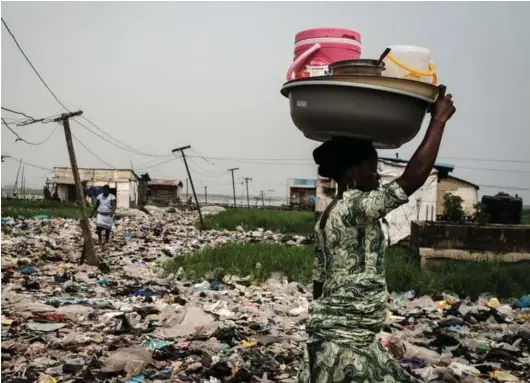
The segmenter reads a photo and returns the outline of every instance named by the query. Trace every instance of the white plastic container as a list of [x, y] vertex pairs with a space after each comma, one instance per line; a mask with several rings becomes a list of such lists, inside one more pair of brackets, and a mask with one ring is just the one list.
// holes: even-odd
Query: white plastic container
[[386, 70], [382, 72], [382, 76], [387, 77], [399, 78], [423, 82], [434, 85], [437, 83], [436, 69], [434, 64], [431, 59], [431, 51], [425, 48], [405, 45], [399, 46], [389, 46], [391, 50], [384, 60]]

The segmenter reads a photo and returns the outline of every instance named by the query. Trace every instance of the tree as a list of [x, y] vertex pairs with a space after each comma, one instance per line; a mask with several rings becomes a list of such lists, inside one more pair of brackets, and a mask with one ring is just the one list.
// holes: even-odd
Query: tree
[[455, 223], [463, 221], [464, 216], [464, 212], [462, 206], [463, 199], [461, 197], [453, 195], [450, 193], [446, 193], [443, 198], [444, 200], [444, 216], [447, 221]]

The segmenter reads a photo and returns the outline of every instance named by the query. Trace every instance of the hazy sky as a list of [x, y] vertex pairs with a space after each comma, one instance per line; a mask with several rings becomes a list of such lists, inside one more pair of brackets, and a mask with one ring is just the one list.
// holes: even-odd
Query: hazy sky
[[[292, 58], [295, 32], [320, 25], [353, 28], [362, 34], [363, 58], [377, 58], [387, 45], [406, 44], [424, 46], [431, 49], [440, 79], [454, 95], [457, 112], [447, 127], [438, 161], [456, 164], [454, 175], [481, 185], [502, 186], [505, 191], [523, 196], [527, 205], [530, 200], [530, 69], [530, 52], [528, 41], [530, 34], [530, 3], [404, 3], [317, 2], [224, 3], [30, 2], [2, 3], [2, 15], [23, 48], [52, 90], [69, 109], [82, 109], [86, 117], [123, 143], [143, 152], [165, 155], [173, 148], [189, 144], [204, 157], [241, 158], [235, 161], [211, 160], [216, 166], [195, 157], [190, 165], [198, 188], [208, 184], [211, 192], [231, 192], [229, 167], [241, 167], [236, 177], [252, 177], [251, 193], [271, 189], [278, 195], [285, 195], [285, 182], [288, 177], [314, 177], [317, 169], [311, 162], [311, 153], [318, 143], [307, 140], [292, 124], [287, 100], [279, 93]], [[63, 111], [30, 68], [2, 25], [2, 106], [38, 117], [50, 116]], [[38, 147], [16, 142], [7, 128], [2, 127], [2, 152], [41, 167], [69, 166], [63, 131], [58, 129], [50, 140]], [[73, 122], [72, 131], [91, 151], [114, 167], [144, 167], [166, 161], [162, 158], [140, 156], [112, 146]], [[153, 177], [185, 179], [185, 171], [181, 159], [147, 169]], [[37, 124], [16, 129], [26, 140], [37, 142], [47, 138], [56, 126], [52, 124]], [[27, 186], [41, 187], [49, 171], [25, 166]], [[77, 143], [79, 167], [107, 167]], [[2, 164], [2, 185], [13, 184], [18, 164], [9, 160]], [[398, 150], [402, 157], [411, 155], [423, 136], [425, 127], [414, 140]], [[500, 188], [481, 187], [481, 193], [496, 193]], [[4, 118], [13, 119], [16, 115], [1, 111]], [[472, 161], [468, 159], [491, 159], [504, 161]]]

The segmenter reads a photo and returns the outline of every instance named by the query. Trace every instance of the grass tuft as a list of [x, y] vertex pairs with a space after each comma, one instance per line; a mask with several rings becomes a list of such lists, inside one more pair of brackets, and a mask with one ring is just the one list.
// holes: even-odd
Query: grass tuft
[[238, 209], [236, 210], [227, 210], [220, 213], [206, 217], [205, 224], [208, 229], [214, 229], [218, 230], [222, 229], [233, 230], [240, 226], [247, 230], [255, 230], [259, 228], [287, 234], [299, 234], [308, 236], [312, 234], [315, 223], [315, 216], [313, 212], [290, 211], [284, 211], [260, 209], [254, 209], [250, 210], [244, 209]]
[[[530, 264], [512, 264], [492, 262], [445, 261], [425, 269], [421, 268], [417, 258], [411, 250], [398, 247], [392, 247], [387, 250], [386, 263], [386, 275], [389, 291], [400, 292], [414, 290], [421, 295], [448, 292], [456, 293], [462, 297], [468, 296], [475, 300], [479, 295], [490, 292], [500, 298], [513, 298], [530, 293]], [[187, 277], [193, 280], [199, 280], [216, 268], [222, 268], [225, 273], [243, 276], [252, 274], [256, 281], [263, 281], [270, 277], [272, 273], [279, 272], [287, 276], [289, 280], [306, 284], [311, 281], [313, 260], [313, 246], [293, 247], [277, 244], [228, 244], [220, 247], [203, 249], [191, 255], [173, 259], [164, 265], [167, 273], [176, 273], [181, 266]], [[261, 263], [261, 269], [256, 269], [256, 263]]]
[[52, 218], [58, 217], [63, 218], [71, 218], [78, 219], [80, 218], [79, 207], [74, 204], [70, 204], [53, 201], [32, 201], [12, 199], [1, 199], [1, 217], [12, 217], [16, 219], [17, 217], [30, 218], [39, 215], [46, 215]]

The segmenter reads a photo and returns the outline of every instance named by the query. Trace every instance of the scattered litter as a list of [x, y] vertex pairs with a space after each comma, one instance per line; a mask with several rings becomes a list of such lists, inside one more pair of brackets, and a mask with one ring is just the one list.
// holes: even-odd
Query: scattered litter
[[[40, 220], [2, 218], [2, 226], [8, 226], [2, 237], [2, 379], [7, 381], [47, 383], [93, 381], [142, 383], [167, 381], [216, 383], [225, 382], [295, 382], [301, 356], [301, 344], [307, 340], [305, 325], [312, 290], [277, 274], [258, 287], [252, 276], [223, 274], [222, 270], [213, 270], [204, 278], [189, 281], [183, 268], [170, 276], [164, 274], [162, 264], [175, 257], [185, 256], [198, 249], [230, 242], [246, 243], [260, 241], [294, 246], [306, 242], [305, 238], [271, 233], [263, 230], [247, 231], [241, 227], [234, 231], [199, 231], [193, 226], [198, 216], [193, 212], [152, 208], [152, 216], [121, 211], [112, 240], [104, 254], [106, 270], [78, 263], [82, 248], [79, 222], [67, 219]], [[426, 382], [530, 382], [530, 296], [522, 296], [516, 301], [505, 301], [486, 295], [473, 302], [452, 295], [420, 296], [413, 290], [397, 294], [390, 294], [385, 331], [378, 334], [381, 344], [388, 349], [403, 366]]]

